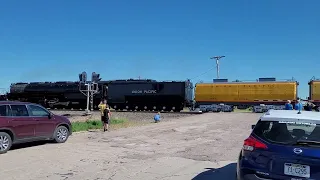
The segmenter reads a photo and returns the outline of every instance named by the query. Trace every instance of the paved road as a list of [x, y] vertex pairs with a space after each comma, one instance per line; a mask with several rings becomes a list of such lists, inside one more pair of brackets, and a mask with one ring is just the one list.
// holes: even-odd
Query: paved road
[[12, 150], [7, 153], [0, 156], [0, 178], [4, 180], [17, 180], [24, 179], [41, 180], [45, 179], [56, 180], [68, 179], [69, 180], [98, 180], [102, 179], [119, 180], [139, 180], [143, 179], [154, 180], [158, 179], [165, 180], [184, 180], [191, 179], [195, 180], [218, 179], [234, 179], [235, 167], [236, 158], [241, 148], [243, 140], [250, 134], [250, 125], [255, 122], [258, 115], [249, 113], [208, 113], [206, 114], [192, 116], [168, 122], [163, 122], [141, 127], [134, 127], [111, 132], [93, 132], [74, 134], [65, 144], [47, 144], [34, 146]]

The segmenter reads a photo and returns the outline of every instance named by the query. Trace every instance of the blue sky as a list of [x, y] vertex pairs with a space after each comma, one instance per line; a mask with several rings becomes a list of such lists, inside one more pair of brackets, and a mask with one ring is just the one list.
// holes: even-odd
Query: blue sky
[[215, 61], [208, 59], [212, 56], [221, 55], [227, 56], [221, 61], [220, 72], [220, 77], [232, 80], [254, 80], [260, 77], [275, 77], [279, 79], [289, 79], [293, 77], [300, 82], [300, 96], [305, 98], [308, 94], [307, 82], [313, 76], [319, 77], [320, 37], [320, 1], [316, 0], [303, 1], [293, 0], [270, 0], [266, 1], [252, 0], [150, 0], [96, 0], [92, 1], [84, 0], [71, 1], [59, 0], [52, 1], [34, 0], [23, 1], [22, 0], [1, 1], [0, 12], [0, 62], [1, 88], [8, 88], [10, 83], [25, 81], [46, 81], [77, 80], [79, 73], [83, 71], [100, 73], [103, 79], [144, 78], [150, 78], [160, 80], [184, 80], [189, 78], [196, 82], [202, 80], [209, 83], [216, 75], [215, 67]]

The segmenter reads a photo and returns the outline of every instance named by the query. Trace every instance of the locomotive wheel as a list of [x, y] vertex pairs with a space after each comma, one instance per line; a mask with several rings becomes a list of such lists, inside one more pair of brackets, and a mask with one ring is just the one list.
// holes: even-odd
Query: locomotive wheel
[[157, 106], [153, 106], [152, 109], [154, 111], [158, 110], [157, 109]]
[[162, 107], [161, 106], [157, 106], [155, 110], [156, 111], [161, 112], [162, 111]]
[[139, 107], [135, 110], [139, 111], [143, 111], [144, 110], [144, 106], [138, 105], [135, 107]]
[[167, 108], [166, 106], [166, 111], [169, 112], [171, 112], [172, 108], [173, 107], [169, 106]]

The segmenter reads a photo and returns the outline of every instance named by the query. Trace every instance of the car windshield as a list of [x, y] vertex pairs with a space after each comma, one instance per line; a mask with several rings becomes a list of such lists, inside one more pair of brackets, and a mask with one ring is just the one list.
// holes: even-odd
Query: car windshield
[[285, 144], [296, 144], [300, 142], [310, 143], [311, 142], [314, 144], [320, 144], [320, 124], [305, 123], [301, 122], [297, 123], [298, 122], [280, 121], [259, 121], [255, 127], [253, 131], [254, 134], [263, 139], [267, 141], [272, 143]]

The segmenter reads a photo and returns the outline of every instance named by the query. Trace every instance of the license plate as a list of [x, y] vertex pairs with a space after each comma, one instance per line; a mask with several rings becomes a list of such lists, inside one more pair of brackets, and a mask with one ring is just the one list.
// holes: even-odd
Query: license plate
[[310, 176], [310, 167], [306, 165], [293, 164], [289, 163], [285, 163], [284, 166], [284, 174], [287, 175], [299, 177], [309, 178]]

